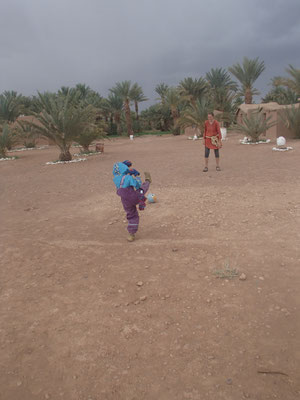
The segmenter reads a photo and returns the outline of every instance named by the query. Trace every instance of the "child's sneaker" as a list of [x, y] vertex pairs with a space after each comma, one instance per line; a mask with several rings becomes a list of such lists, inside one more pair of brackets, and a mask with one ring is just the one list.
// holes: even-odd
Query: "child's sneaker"
[[151, 176], [149, 172], [144, 172], [145, 177], [145, 181], [148, 181], [150, 184], [152, 181]]
[[129, 242], [133, 242], [135, 239], [135, 235], [133, 234], [129, 234], [129, 237], [128, 235], [127, 239]]

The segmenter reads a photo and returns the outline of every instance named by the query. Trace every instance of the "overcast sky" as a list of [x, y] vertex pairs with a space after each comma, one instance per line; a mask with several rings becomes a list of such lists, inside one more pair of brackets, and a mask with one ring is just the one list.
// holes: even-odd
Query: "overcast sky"
[[14, 90], [25, 95], [31, 95], [44, 90], [56, 91], [62, 86], [73, 86], [77, 83], [85, 83], [102, 95], [107, 97], [108, 91], [117, 81], [128, 80], [139, 83], [152, 101], [145, 103], [144, 107], [150, 105], [156, 97], [154, 89], [158, 83], [164, 82], [170, 85], [177, 85], [181, 79], [190, 76], [195, 78], [202, 76], [212, 68], [221, 67], [226, 68], [237, 62], [242, 62], [244, 56], [251, 58], [258, 57], [265, 62], [266, 69], [255, 85], [264, 95], [268, 89], [268, 84], [273, 76], [286, 75], [285, 68], [290, 64], [300, 69], [300, 0], [93, 0], [0, 0], [0, 30], [1, 58], [0, 91]]

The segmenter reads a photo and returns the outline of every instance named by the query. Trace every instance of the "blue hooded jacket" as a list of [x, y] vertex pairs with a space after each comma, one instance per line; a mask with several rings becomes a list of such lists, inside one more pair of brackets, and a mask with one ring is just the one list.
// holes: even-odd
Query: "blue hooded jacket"
[[[126, 188], [131, 186], [137, 189], [141, 188], [142, 183], [140, 177], [135, 177], [129, 174], [129, 168], [124, 163], [120, 162], [114, 164], [113, 169], [113, 174], [114, 176], [113, 181], [116, 186], [117, 189], [121, 188], [119, 187]], [[121, 183], [123, 176], [124, 178], [121, 186]]]

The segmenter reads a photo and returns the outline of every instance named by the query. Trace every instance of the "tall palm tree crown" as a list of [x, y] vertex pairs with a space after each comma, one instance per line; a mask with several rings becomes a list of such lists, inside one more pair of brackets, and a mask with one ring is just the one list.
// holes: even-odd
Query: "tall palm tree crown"
[[214, 90], [218, 90], [220, 88], [225, 88], [232, 91], [237, 91], [237, 84], [233, 81], [232, 81], [230, 76], [228, 72], [224, 69], [220, 68], [216, 68], [216, 69], [212, 68], [207, 74], [206, 72], [206, 79], [208, 83], [210, 88]]
[[162, 104], [163, 105], [164, 105], [166, 96], [168, 91], [169, 87], [168, 85], [164, 83], [159, 83], [155, 88], [155, 92], [160, 96], [160, 100]]
[[182, 103], [182, 99], [179, 93], [178, 88], [172, 87], [170, 87], [167, 92], [166, 94], [165, 101], [165, 106], [162, 107], [167, 107], [170, 109], [174, 124], [174, 129], [173, 133], [175, 134], [179, 134], [178, 126], [177, 122], [180, 114], [179, 110], [180, 106]]
[[92, 90], [88, 85], [80, 83], [79, 83], [75, 86], [75, 90], [79, 91], [80, 92], [80, 96], [82, 99], [87, 98], [87, 97], [92, 91]]
[[221, 111], [229, 111], [232, 107], [232, 102], [235, 96], [237, 89], [237, 85], [231, 78], [229, 74], [225, 69], [219, 68], [211, 68], [210, 72], [206, 73], [206, 79], [208, 83], [209, 89], [209, 97], [214, 109]]
[[252, 104], [252, 96], [260, 93], [253, 86], [254, 83], [265, 69], [264, 61], [259, 61], [258, 57], [254, 59], [249, 59], [246, 57], [244, 57], [242, 65], [237, 63], [227, 69], [237, 78], [241, 84], [242, 87], [241, 92], [245, 99], [245, 104]]
[[145, 95], [144, 96], [143, 90], [136, 82], [132, 87], [131, 94], [131, 98], [134, 102], [135, 106], [136, 117], [137, 121], [139, 118], [139, 114], [138, 103], [149, 100], [148, 99]]
[[112, 115], [116, 125], [117, 125], [117, 133], [121, 135], [121, 116], [123, 109], [124, 106], [123, 99], [117, 95], [113, 93], [111, 93], [108, 97], [108, 98], [104, 100], [103, 107], [104, 108]]
[[2, 121], [6, 121], [7, 123], [11, 123], [15, 121], [17, 118], [22, 112], [22, 95], [18, 95], [17, 92], [13, 91], [6, 91], [0, 95], [0, 122]]
[[204, 97], [201, 100], [197, 100], [195, 104], [191, 104], [186, 107], [183, 112], [179, 119], [178, 123], [182, 128], [193, 127], [197, 127], [203, 136], [204, 130], [205, 122], [207, 118], [207, 115], [209, 111], [209, 106], [207, 101]]
[[196, 100], [200, 100], [207, 90], [207, 85], [204, 79], [200, 77], [199, 79], [194, 79], [190, 77], [186, 78], [180, 82], [178, 87], [179, 93], [184, 99], [190, 102], [195, 105], [196, 101]]
[[299, 98], [300, 94], [300, 69], [297, 69], [290, 65], [289, 66], [286, 70], [290, 76], [290, 78], [276, 77], [273, 80], [273, 85], [276, 86], [284, 86], [288, 88], [294, 92]]
[[173, 118], [177, 118], [179, 115], [179, 107], [182, 101], [178, 89], [173, 87], [171, 87], [167, 90], [165, 101], [166, 99], [166, 104], [168, 105], [171, 110]]
[[133, 135], [132, 123], [130, 111], [130, 103], [132, 100], [133, 93], [132, 92], [132, 85], [130, 80], [120, 82], [116, 83], [115, 87], [111, 88], [110, 92], [121, 98], [122, 98], [124, 106], [126, 119], [127, 128], [128, 136]]

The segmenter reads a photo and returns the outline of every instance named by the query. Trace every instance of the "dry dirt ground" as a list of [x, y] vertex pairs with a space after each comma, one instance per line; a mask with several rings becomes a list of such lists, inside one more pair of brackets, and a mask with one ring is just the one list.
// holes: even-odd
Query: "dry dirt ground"
[[[299, 244], [300, 188], [300, 141], [288, 141], [295, 150], [284, 153], [271, 151], [273, 144], [240, 145], [236, 134], [232, 134], [224, 144], [221, 154], [222, 172], [216, 172], [212, 156], [208, 173], [203, 173], [203, 147], [201, 141], [189, 141], [185, 136], [143, 137], [130, 141], [124, 138], [105, 142], [105, 154], [90, 157], [86, 162], [62, 165], [45, 165], [46, 161], [56, 160], [58, 153], [56, 148], [15, 153], [20, 159], [0, 163], [1, 260], [0, 305], [0, 400], [68, 399], [73, 400], [214, 400], [269, 399], [292, 400], [300, 398], [300, 299], [299, 292], [300, 262]], [[130, 158], [138, 170], [150, 170], [153, 180], [151, 191], [157, 195], [160, 202], [148, 205], [141, 215], [141, 225], [136, 242], [127, 244], [125, 216], [112, 182], [112, 163]], [[235, 271], [246, 274], [247, 280], [220, 278], [222, 274], [228, 276]]]

